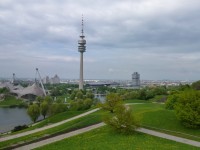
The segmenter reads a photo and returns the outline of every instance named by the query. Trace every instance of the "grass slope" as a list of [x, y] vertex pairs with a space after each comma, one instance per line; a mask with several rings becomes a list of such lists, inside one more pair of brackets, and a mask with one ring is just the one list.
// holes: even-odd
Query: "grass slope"
[[[153, 104], [149, 104], [131, 105], [131, 106], [133, 109], [134, 113], [140, 115], [141, 119], [141, 123], [143, 127], [146, 127], [152, 129], [161, 131], [170, 134], [187, 138], [195, 140], [200, 141], [200, 130], [196, 129], [190, 129], [183, 126], [177, 119], [175, 115], [174, 111], [165, 109], [163, 104], [151, 103]], [[185, 135], [188, 134], [190, 135]]]
[[9, 95], [11, 96], [6, 96], [5, 100], [1, 101], [0, 102], [0, 107], [4, 107], [17, 106], [25, 104], [24, 103], [21, 99], [17, 99], [13, 96]]
[[55, 149], [63, 150], [67, 149], [80, 150], [111, 150], [120, 150], [124, 149], [129, 150], [169, 150], [197, 150], [198, 148], [188, 145], [156, 137], [145, 134], [139, 133], [136, 132], [134, 135], [124, 135], [115, 133], [111, 131], [110, 131], [108, 127], [102, 127], [83, 134], [82, 134], [66, 139], [35, 149], [38, 150], [57, 150]]

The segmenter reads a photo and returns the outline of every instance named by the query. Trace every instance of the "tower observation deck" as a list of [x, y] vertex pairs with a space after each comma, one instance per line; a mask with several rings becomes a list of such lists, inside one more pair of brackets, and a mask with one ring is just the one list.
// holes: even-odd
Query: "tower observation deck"
[[82, 18], [82, 28], [80, 38], [78, 41], [78, 50], [80, 53], [80, 73], [79, 88], [80, 90], [83, 89], [83, 54], [86, 50], [86, 45], [85, 47], [86, 43], [86, 40], [83, 38], [85, 38], [84, 33], [83, 25], [84, 27], [83, 20], [83, 16]]

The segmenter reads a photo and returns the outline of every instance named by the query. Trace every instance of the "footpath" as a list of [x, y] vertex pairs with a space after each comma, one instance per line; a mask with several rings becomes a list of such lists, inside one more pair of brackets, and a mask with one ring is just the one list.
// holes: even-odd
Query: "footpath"
[[[28, 150], [40, 147], [48, 144], [62, 140], [79, 134], [90, 131], [91, 130], [101, 127], [105, 125], [105, 123], [101, 123], [94, 125], [90, 126], [67, 133], [57, 136], [44, 140], [34, 143], [27, 145], [14, 149], [15, 150]], [[174, 141], [190, 145], [198, 147], [200, 147], [200, 142], [195, 141], [187, 139], [174, 136], [163, 133], [162, 133], [155, 131], [143, 128], [140, 128], [136, 130], [139, 132], [140, 132], [151, 135], [163, 138]]]
[[61, 125], [65, 123], [79, 118], [87, 115], [97, 111], [99, 110], [99, 108], [95, 108], [97, 109], [94, 109], [90, 111], [84, 113], [71, 118], [57, 123], [55, 123], [51, 125], [50, 125], [40, 128], [25, 132], [13, 135], [6, 136], [4, 137], [0, 137], [0, 142], [6, 141], [9, 140], [16, 138], [17, 138], [31, 134], [42, 131], [48, 129]]
[[[104, 123], [100, 123], [95, 125], [90, 126], [80, 129], [67, 133], [50, 138], [37, 142], [16, 148], [16, 150], [26, 150], [33, 149], [39, 147], [67, 138], [86, 132], [101, 127], [105, 125]], [[50, 125], [37, 129], [32, 130], [14, 135], [7, 136], [3, 137], [0, 137], [0, 142], [1, 142], [17, 138], [31, 134], [45, 130], [51, 128], [61, 125], [65, 123], [90, 114], [99, 110], [99, 108], [97, 108], [92, 110], [76, 116], [66, 120]], [[170, 135], [152, 130], [147, 129], [143, 128], [140, 128], [136, 131], [151, 135], [166, 139], [171, 140], [182, 143], [187, 144], [198, 147], [200, 147], [200, 142], [187, 139], [175, 136]], [[129, 103], [128, 105], [130, 105]]]

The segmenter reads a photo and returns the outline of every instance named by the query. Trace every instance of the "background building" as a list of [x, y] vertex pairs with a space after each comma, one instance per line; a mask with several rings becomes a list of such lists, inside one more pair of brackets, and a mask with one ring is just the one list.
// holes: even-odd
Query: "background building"
[[138, 88], [140, 87], [140, 74], [138, 72], [134, 72], [132, 75], [132, 86]]
[[42, 82], [45, 84], [50, 84], [48, 83], [52, 84], [56, 84], [60, 83], [60, 79], [58, 75], [56, 74], [54, 77], [50, 78], [47, 76], [44, 78], [43, 78]]

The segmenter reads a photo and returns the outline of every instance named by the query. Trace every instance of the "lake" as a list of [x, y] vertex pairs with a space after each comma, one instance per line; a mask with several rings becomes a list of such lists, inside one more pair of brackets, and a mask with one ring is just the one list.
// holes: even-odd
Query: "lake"
[[25, 125], [32, 123], [32, 122], [29, 117], [27, 113], [25, 108], [1, 108], [0, 106], [0, 133], [5, 132], [12, 130], [15, 126], [22, 125], [27, 124]]

